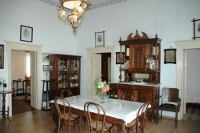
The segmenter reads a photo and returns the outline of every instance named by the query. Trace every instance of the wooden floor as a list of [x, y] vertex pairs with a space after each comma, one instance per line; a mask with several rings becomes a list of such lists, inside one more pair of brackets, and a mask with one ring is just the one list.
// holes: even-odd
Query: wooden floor
[[[9, 120], [5, 119], [0, 119], [0, 133], [54, 133], [54, 130], [56, 127], [51, 116], [52, 115], [52, 111], [34, 110], [35, 111], [31, 111], [15, 115], [14, 114], [11, 118], [10, 116], [11, 122]], [[184, 120], [178, 121], [178, 128], [175, 128], [174, 123], [174, 121], [170, 119], [163, 119], [159, 121], [159, 124], [151, 123], [153, 122], [148, 122], [145, 128], [145, 133], [199, 133], [200, 131], [200, 121], [188, 121]], [[81, 124], [81, 133], [87, 133], [87, 126]], [[66, 133], [64, 126], [61, 130], [61, 133]], [[116, 126], [113, 133], [115, 133], [117, 130]]]

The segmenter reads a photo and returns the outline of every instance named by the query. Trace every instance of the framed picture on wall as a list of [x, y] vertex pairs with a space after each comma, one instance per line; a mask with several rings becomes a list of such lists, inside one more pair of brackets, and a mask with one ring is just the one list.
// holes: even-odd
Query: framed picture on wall
[[22, 25], [20, 25], [20, 41], [31, 42], [32, 42], [33, 36], [33, 27], [26, 26]]
[[0, 43], [0, 69], [4, 69], [4, 45], [1, 45]]
[[123, 64], [125, 60], [125, 57], [124, 59], [125, 56], [125, 52], [121, 52], [120, 54], [120, 52], [116, 52], [116, 64]]
[[200, 19], [195, 20], [195, 19], [192, 20], [193, 24], [193, 37], [194, 41], [196, 38], [200, 38]]
[[176, 49], [165, 49], [164, 52], [165, 52], [164, 55], [164, 64], [171, 63], [176, 64]]
[[42, 53], [42, 61], [45, 62], [49, 62], [49, 55], [51, 54], [47, 53]]
[[105, 31], [101, 31], [103, 32], [95, 32], [95, 47], [101, 47], [105, 46], [105, 39], [104, 35]]

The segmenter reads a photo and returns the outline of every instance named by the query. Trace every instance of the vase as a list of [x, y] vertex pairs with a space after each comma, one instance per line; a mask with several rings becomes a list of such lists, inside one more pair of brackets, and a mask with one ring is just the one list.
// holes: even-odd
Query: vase
[[105, 103], [105, 100], [107, 96], [107, 93], [102, 91], [101, 91], [97, 93], [99, 103], [100, 102], [101, 103]]

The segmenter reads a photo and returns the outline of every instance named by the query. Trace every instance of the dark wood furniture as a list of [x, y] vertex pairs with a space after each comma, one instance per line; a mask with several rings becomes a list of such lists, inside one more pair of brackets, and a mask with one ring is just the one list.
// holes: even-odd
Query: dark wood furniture
[[[88, 129], [88, 133], [91, 133], [91, 131], [96, 131], [98, 133], [108, 132], [112, 133], [112, 131], [113, 125], [109, 123], [106, 122], [106, 112], [103, 107], [99, 104], [94, 102], [86, 102], [84, 106], [84, 109], [87, 120]], [[98, 115], [96, 118], [96, 115], [94, 116], [91, 111], [93, 108], [93, 110], [96, 109], [97, 111], [97, 113], [96, 114]], [[101, 120], [99, 116], [101, 116], [102, 118]]]
[[112, 88], [113, 91], [114, 89], [116, 93], [117, 91], [117, 96], [119, 99], [120, 94], [125, 91], [129, 91], [135, 93], [133, 92], [137, 91], [138, 97], [138, 102], [145, 102], [143, 103], [149, 102], [151, 106], [151, 108], [148, 108], [147, 115], [150, 120], [155, 121], [157, 118], [157, 107], [159, 100], [158, 102], [157, 98], [159, 94], [160, 86], [159, 84], [146, 85], [137, 85], [130, 83], [126, 83], [120, 82], [118, 83], [110, 83], [110, 85]]
[[[78, 126], [78, 133], [80, 133], [80, 126], [79, 122], [80, 116], [72, 113], [71, 111], [70, 104], [66, 99], [59, 97], [55, 97], [54, 99], [54, 103], [58, 114], [58, 118], [57, 133], [59, 133], [60, 130], [62, 126], [61, 125], [69, 126], [68, 127], [68, 133], [72, 132], [71, 131], [71, 126], [74, 126], [74, 130], [75, 128], [76, 123]], [[62, 102], [63, 106], [61, 108], [58, 104], [58, 100]]]
[[[162, 117], [162, 111], [166, 111], [175, 112], [175, 127], [177, 127], [178, 117], [178, 112], [180, 111], [181, 101], [180, 97], [179, 96], [179, 90], [176, 88], [163, 88], [162, 92], [162, 96], [158, 97], [161, 98], [161, 103], [158, 107], [157, 110], [158, 111], [156, 112], [161, 111], [161, 119]], [[159, 113], [157, 113], [157, 121], [158, 119], [157, 124], [159, 120]]]
[[[129, 122], [130, 122], [136, 118], [137, 111], [143, 104], [139, 102], [131, 102], [123, 100], [117, 99], [109, 99], [108, 101], [102, 104], [106, 112], [106, 122], [114, 125], [122, 129], [122, 133], [126, 133], [127, 132], [126, 127], [126, 123], [129, 118]], [[89, 101], [92, 102], [96, 102], [95, 97], [96, 96], [89, 96], [91, 95], [84, 96], [86, 95], [82, 95], [78, 96], [78, 99], [74, 100], [73, 101], [74, 97], [70, 97], [66, 98], [70, 103], [71, 111], [73, 114], [77, 114], [81, 116], [85, 117], [86, 115], [84, 111], [84, 104]], [[54, 110], [54, 112], [52, 115], [54, 121], [57, 126], [58, 123], [58, 118], [56, 110]], [[91, 115], [96, 117], [98, 116], [95, 111], [94, 114], [92, 111]], [[125, 107], [126, 111], [125, 110], [124, 114], [120, 111], [124, 109], [121, 107]], [[101, 115], [99, 116], [101, 121], [103, 120], [103, 117]], [[53, 104], [53, 101], [50, 102]], [[120, 103], [122, 104], [119, 104]], [[107, 115], [108, 114], [110, 115]]]
[[53, 80], [42, 80], [43, 84], [42, 99], [42, 109], [45, 110], [51, 110], [52, 108], [50, 105], [50, 101], [53, 99], [52, 94], [52, 92], [54, 85], [55, 80], [51, 79]]
[[80, 93], [80, 88], [81, 68], [81, 56], [71, 55], [52, 54], [50, 54], [50, 66], [52, 66], [52, 71], [50, 71], [50, 79], [55, 79], [55, 85], [53, 90], [52, 91], [52, 95], [53, 99], [55, 96], [60, 96], [61, 89], [62, 90], [66, 90], [66, 89], [71, 91], [73, 95], [79, 95]]
[[146, 113], [149, 105], [150, 105], [147, 101], [147, 103], [144, 103], [139, 109], [137, 113], [137, 118], [133, 121], [132, 122], [127, 124], [126, 129], [127, 127], [127, 133], [130, 133], [128, 132], [133, 131], [135, 133], [144, 133], [144, 129], [146, 120]]
[[[129, 61], [128, 62], [129, 66], [128, 69], [124, 70], [122, 66], [124, 62], [120, 63], [120, 75], [119, 77], [120, 81], [124, 81], [128, 82], [125, 77], [129, 77], [129, 81], [136, 80], [135, 74], [147, 74], [148, 76], [144, 78], [145, 81], [150, 82], [157, 83], [155, 84], [160, 83], [160, 55], [161, 57], [160, 51], [160, 47], [161, 39], [157, 38], [157, 33], [155, 37], [156, 38], [148, 38], [147, 34], [143, 32], [142, 31], [142, 36], [139, 35], [138, 32], [137, 30], [134, 37], [132, 37], [132, 33], [128, 35], [127, 40], [123, 41], [122, 42], [121, 37], [119, 43], [120, 45], [120, 52], [122, 52], [122, 46], [125, 47], [125, 62]], [[121, 72], [125, 70], [124, 75], [121, 75]], [[124, 80], [121, 78], [124, 77]]]
[[132, 89], [128, 90], [122, 90], [120, 88], [118, 92], [119, 94], [118, 100], [119, 99], [131, 101], [138, 101], [138, 94], [136, 90], [130, 90]]
[[[20, 94], [19, 91], [23, 91], [21, 92], [24, 93], [24, 81], [22, 80], [13, 80], [14, 87], [16, 83], [16, 89], [17, 95]], [[21, 82], [22, 87], [19, 87], [19, 85]]]
[[[2, 117], [2, 118], [6, 118], [10, 121], [11, 121], [9, 118], [9, 105], [7, 108], [7, 112], [6, 109], [6, 94], [12, 93], [12, 91], [6, 90], [2, 91], [0, 91], [0, 94], [2, 94], [2, 111], [0, 111], [2, 114], [1, 113]], [[7, 117], [6, 116], [7, 114]]]

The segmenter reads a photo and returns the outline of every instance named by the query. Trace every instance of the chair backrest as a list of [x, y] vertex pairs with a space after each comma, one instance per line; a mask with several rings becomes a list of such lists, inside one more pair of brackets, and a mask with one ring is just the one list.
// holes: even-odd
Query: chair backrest
[[[70, 121], [71, 116], [72, 118], [71, 113], [71, 108], [69, 102], [65, 99], [61, 97], [56, 96], [54, 99], [54, 103], [58, 114], [58, 117], [61, 121], [63, 115], [64, 117], [64, 119], [67, 120], [68, 119]], [[61, 105], [58, 104], [58, 101], [61, 102], [62, 105], [62, 108], [60, 107]], [[69, 114], [66, 114], [67, 113]]]
[[147, 110], [150, 104], [149, 102], [145, 103], [139, 108], [137, 115], [137, 120], [139, 117], [140, 121], [140, 125], [143, 126], [144, 126], [145, 119], [147, 116], [146, 117]]
[[122, 91], [120, 95], [119, 94], [119, 99], [131, 101], [138, 101], [138, 95], [137, 91]]
[[65, 97], [69, 97], [73, 96], [72, 92], [69, 90], [62, 90], [60, 93], [60, 97], [64, 98]]
[[150, 104], [149, 102], [145, 103], [139, 108], [139, 109], [137, 113], [136, 124], [136, 132], [139, 132], [137, 131], [142, 130], [142, 132], [143, 132], [145, 124], [146, 116], [147, 118], [146, 114], [148, 107]]
[[177, 102], [179, 97], [179, 90], [176, 88], [163, 88], [162, 93], [162, 102]]
[[[102, 132], [103, 133], [104, 131], [106, 120], [105, 122], [106, 116], [106, 114], [104, 109], [100, 104], [92, 102], [86, 102], [84, 106], [84, 109], [88, 124], [88, 126], [90, 130], [90, 131], [94, 130], [98, 132]], [[96, 111], [95, 114], [97, 115], [93, 115], [92, 111]], [[94, 126], [95, 124], [95, 128]]]

